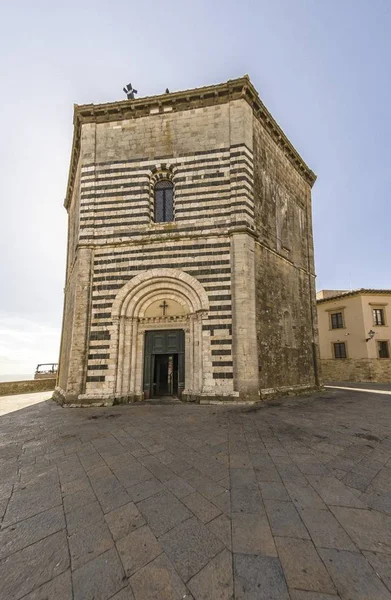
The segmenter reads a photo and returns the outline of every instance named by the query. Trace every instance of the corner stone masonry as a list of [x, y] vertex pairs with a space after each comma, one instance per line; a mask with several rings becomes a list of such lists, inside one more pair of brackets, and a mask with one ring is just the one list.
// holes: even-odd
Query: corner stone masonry
[[[294, 393], [319, 387], [317, 327], [311, 211], [311, 189], [315, 178], [265, 107], [247, 76], [220, 85], [107, 104], [75, 106], [74, 136], [66, 201], [69, 227], [63, 326], [56, 399], [66, 405], [108, 404], [138, 401], [167, 394], [189, 401], [214, 400], [257, 400], [279, 393]], [[173, 191], [173, 219], [160, 222], [156, 217], [155, 190], [165, 182]]]

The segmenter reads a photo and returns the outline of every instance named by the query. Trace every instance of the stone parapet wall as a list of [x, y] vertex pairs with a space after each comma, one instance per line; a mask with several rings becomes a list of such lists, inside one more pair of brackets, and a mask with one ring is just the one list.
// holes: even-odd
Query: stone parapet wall
[[7, 396], [12, 395], [32, 393], [39, 392], [50, 391], [54, 390], [56, 383], [56, 378], [48, 378], [44, 379], [4, 382], [0, 382], [0, 396]]
[[322, 372], [324, 381], [342, 381], [359, 382], [370, 381], [384, 383], [391, 383], [391, 359], [322, 359], [321, 364]]

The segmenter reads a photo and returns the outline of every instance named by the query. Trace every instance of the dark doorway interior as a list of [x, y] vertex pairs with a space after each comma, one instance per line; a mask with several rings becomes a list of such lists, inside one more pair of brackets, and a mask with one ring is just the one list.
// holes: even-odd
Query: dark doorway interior
[[152, 397], [171, 396], [178, 396], [178, 354], [157, 354], [152, 356], [153, 368]]
[[145, 337], [144, 372], [144, 399], [166, 396], [176, 396], [180, 399], [184, 388], [185, 378], [184, 350], [185, 342], [184, 330], [161, 330], [159, 331], [147, 331]]

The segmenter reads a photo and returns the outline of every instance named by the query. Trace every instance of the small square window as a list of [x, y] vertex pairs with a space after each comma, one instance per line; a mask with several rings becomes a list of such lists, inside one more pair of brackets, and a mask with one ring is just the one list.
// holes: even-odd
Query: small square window
[[337, 359], [343, 359], [347, 358], [346, 350], [346, 346], [345, 342], [339, 342], [333, 344], [334, 348], [334, 357]]
[[390, 358], [389, 347], [389, 342], [387, 341], [377, 341], [378, 351], [378, 357], [381, 358]]
[[342, 312], [331, 313], [331, 328], [333, 329], [344, 328], [343, 317], [343, 316]]
[[374, 310], [373, 308], [373, 324], [376, 326], [381, 326], [385, 325], [385, 322], [384, 309], [379, 308], [375, 308]]

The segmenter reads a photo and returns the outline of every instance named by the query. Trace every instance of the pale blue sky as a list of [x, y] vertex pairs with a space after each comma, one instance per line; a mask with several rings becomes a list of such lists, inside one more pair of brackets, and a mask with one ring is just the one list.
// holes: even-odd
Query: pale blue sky
[[238, 2], [217, 0], [146, 2], [115, 0], [75, 1], [21, 0], [0, 8], [0, 83], [1, 87], [0, 186], [0, 374], [32, 372], [37, 362], [57, 361], [62, 311], [67, 219], [63, 206], [71, 145], [73, 103], [105, 102], [123, 99], [122, 86], [130, 80], [142, 96], [216, 83], [248, 73], [266, 105], [318, 178], [313, 190], [313, 203], [317, 288], [391, 287], [389, 240], [390, 236], [391, 44], [391, 0], [263, 0]]

